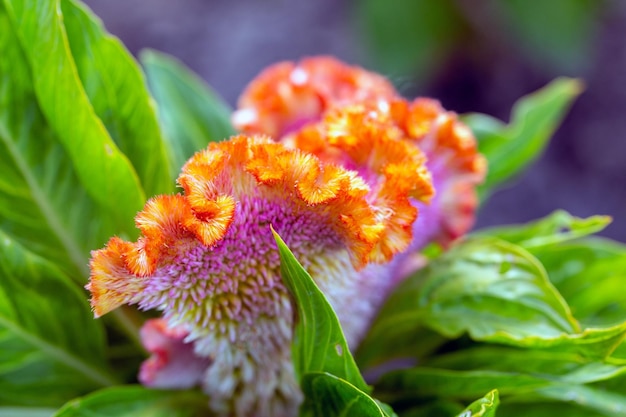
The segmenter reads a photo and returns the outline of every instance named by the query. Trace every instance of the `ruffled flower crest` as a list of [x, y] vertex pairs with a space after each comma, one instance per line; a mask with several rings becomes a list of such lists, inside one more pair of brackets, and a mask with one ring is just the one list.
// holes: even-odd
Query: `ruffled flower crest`
[[[445, 246], [468, 231], [472, 227], [478, 202], [474, 188], [484, 180], [487, 161], [478, 152], [475, 138], [469, 129], [459, 121], [455, 113], [445, 111], [437, 100], [419, 98], [411, 102], [401, 98], [388, 82], [381, 83], [379, 75], [335, 61], [329, 64], [326, 57], [314, 57], [303, 60], [300, 64], [284, 63], [267, 69], [251, 82], [239, 101], [240, 107], [233, 118], [234, 125], [245, 132], [268, 133], [264, 120], [307, 120], [296, 127], [290, 123], [272, 124], [275, 138], [289, 146], [305, 150], [319, 156], [325, 160], [341, 164], [353, 159], [357, 141], [371, 129], [371, 120], [377, 120], [377, 132], [387, 137], [393, 137], [410, 143], [425, 155], [427, 168], [435, 188], [435, 195], [427, 205], [429, 199], [420, 199], [415, 206], [421, 210], [419, 218], [413, 225], [413, 239], [409, 250], [416, 251], [433, 241]], [[287, 109], [270, 106], [262, 94], [252, 94], [270, 86], [288, 84], [292, 72], [297, 70], [307, 80], [330, 78], [329, 73], [335, 72], [345, 78], [359, 79], [359, 92], [347, 90], [328, 90], [325, 84], [310, 82], [306, 86], [309, 96], [321, 95], [325, 98], [323, 106], [319, 106], [315, 112], [308, 112], [305, 107], [294, 104]], [[261, 115], [257, 123], [238, 123], [237, 112]], [[409, 177], [411, 181], [422, 176]], [[351, 132], [348, 136], [341, 132]]]
[[[387, 278], [383, 270], [366, 266], [373, 262], [385, 263], [397, 246], [387, 213], [394, 202], [407, 207], [407, 231], [416, 214], [409, 201], [411, 197], [430, 198], [423, 190], [406, 184], [396, 191], [392, 185], [405, 183], [401, 170], [387, 169], [391, 164], [378, 164], [366, 182], [359, 172], [326, 162], [302, 150], [290, 149], [268, 138], [239, 136], [210, 146], [192, 157], [184, 166], [178, 181], [185, 194], [154, 197], [135, 218], [142, 235], [136, 242], [126, 242], [114, 236], [104, 249], [92, 253], [90, 282], [87, 287], [92, 293], [92, 306], [97, 317], [123, 304], [138, 304], [140, 308], [161, 310], [170, 332], [154, 325], [151, 334], [158, 343], [152, 345], [153, 356], [142, 369], [142, 382], [158, 386], [163, 379], [160, 372], [171, 372], [170, 352], [181, 351], [180, 340], [193, 345], [194, 354], [206, 365], [200, 380], [215, 412], [226, 415], [293, 415], [301, 398], [291, 363], [292, 305], [280, 278], [280, 262], [269, 226], [273, 225], [317, 282], [340, 314], [349, 342], [353, 344], [363, 332], [375, 308], [367, 300], [359, 301], [359, 293], [365, 288], [374, 288]], [[423, 155], [417, 151], [392, 160], [423, 173]], [[429, 192], [429, 177], [425, 174], [420, 183]], [[346, 300], [354, 300], [348, 309], [341, 305]], [[191, 376], [181, 381], [194, 381]]]

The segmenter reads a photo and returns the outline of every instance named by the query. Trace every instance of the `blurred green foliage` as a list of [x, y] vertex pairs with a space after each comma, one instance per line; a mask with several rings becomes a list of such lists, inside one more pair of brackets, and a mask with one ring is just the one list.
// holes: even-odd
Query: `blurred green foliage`
[[482, 64], [489, 65], [489, 60], [496, 59], [500, 50], [507, 49], [520, 56], [531, 65], [551, 76], [566, 74], [576, 74], [585, 68], [590, 59], [594, 42], [598, 33], [598, 22], [601, 15], [609, 6], [609, 2], [604, 0], [495, 0], [477, 2], [458, 0], [400, 0], [389, 2], [374, 0], [355, 2], [353, 13], [354, 19], [369, 54], [369, 66], [401, 81], [405, 77], [410, 78], [411, 82], [423, 85], [448, 62], [455, 52], [463, 51], [483, 60]]

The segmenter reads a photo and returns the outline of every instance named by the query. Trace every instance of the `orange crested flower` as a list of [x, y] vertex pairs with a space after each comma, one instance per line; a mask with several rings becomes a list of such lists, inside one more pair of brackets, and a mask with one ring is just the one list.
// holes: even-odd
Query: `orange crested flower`
[[322, 56], [311, 58], [307, 58], [297, 63], [287, 61], [274, 64], [266, 69], [248, 85], [238, 101], [238, 109], [232, 116], [233, 125], [239, 130], [246, 133], [263, 133], [277, 138], [289, 132], [300, 128], [308, 123], [317, 121], [328, 109], [345, 104], [356, 103], [381, 98], [391, 99], [397, 95], [395, 89], [384, 77], [355, 66], [350, 66], [332, 57]]
[[379, 241], [371, 255], [371, 260], [377, 262], [388, 262], [398, 253], [407, 249], [413, 239], [413, 225], [418, 215], [418, 209], [414, 206], [416, 202], [427, 203], [434, 197], [434, 191], [430, 173], [426, 168], [426, 158], [423, 152], [410, 141], [405, 139], [405, 133], [394, 125], [390, 115], [373, 108], [361, 105], [353, 105], [329, 111], [320, 123], [311, 124], [299, 131], [284, 137], [282, 142], [291, 147], [309, 152], [330, 163], [334, 163], [358, 172], [372, 189], [371, 195], [377, 203], [377, 216], [384, 225], [383, 238]]
[[[438, 101], [426, 98], [417, 98], [412, 103], [398, 98], [390, 102], [389, 110], [396, 124], [406, 132], [407, 138], [418, 146], [428, 157], [428, 168], [432, 174], [437, 196], [429, 206], [425, 207], [424, 214], [415, 227], [430, 227], [425, 224], [429, 222], [439, 225], [429, 238], [445, 246], [455, 239], [468, 232], [473, 225], [474, 217], [478, 202], [475, 190], [477, 185], [483, 182], [487, 168], [486, 158], [478, 152], [477, 143], [470, 129], [459, 121], [456, 113], [445, 111]], [[429, 243], [416, 241], [412, 247], [420, 248]]]
[[[486, 171], [486, 159], [478, 153], [475, 139], [470, 130], [458, 120], [456, 114], [444, 110], [436, 100], [421, 98], [409, 102], [399, 97], [391, 85], [379, 75], [323, 57], [314, 57], [303, 60], [300, 64], [284, 63], [268, 68], [251, 82], [239, 101], [239, 107], [233, 119], [235, 126], [244, 131], [277, 135], [277, 140], [289, 146], [305, 150], [333, 163], [343, 164], [350, 169], [359, 164], [356, 151], [367, 157], [370, 148], [364, 145], [372, 129], [372, 120], [376, 120], [376, 130], [381, 137], [392, 138], [405, 145], [397, 145], [395, 149], [416, 147], [425, 155], [427, 168], [431, 175], [435, 190], [435, 198], [421, 198], [414, 206], [420, 210], [420, 216], [413, 226], [413, 240], [409, 250], [419, 250], [432, 241], [445, 245], [467, 232], [473, 225], [475, 212], [478, 204], [475, 189], [484, 179]], [[324, 97], [314, 105], [303, 105], [297, 100], [288, 100], [284, 98], [298, 96], [292, 83], [293, 72], [300, 68], [306, 72], [307, 83], [303, 83], [302, 97]], [[348, 83], [350, 88], [332, 88], [335, 84], [322, 81], [348, 78], [347, 73], [359, 82]], [[421, 175], [404, 177], [420, 183]], [[252, 123], [244, 123], [246, 115], [254, 115]], [[389, 206], [398, 207], [399, 213], [408, 211], [394, 203]], [[359, 106], [366, 110], [355, 111]], [[271, 90], [280, 92], [272, 95]], [[391, 151], [387, 148], [381, 154]]]
[[[196, 370], [175, 380], [188, 385], [199, 381], [210, 398], [212, 409], [219, 415], [254, 416], [289, 416], [295, 413], [302, 397], [295, 379], [290, 350], [293, 320], [292, 304], [280, 277], [280, 261], [269, 225], [278, 232], [324, 292], [340, 318], [349, 344], [354, 344], [363, 333], [379, 301], [360, 297], [364, 291], [383, 295], [389, 273], [383, 264], [405, 244], [416, 214], [408, 198], [428, 199], [431, 188], [421, 152], [407, 142], [404, 146], [392, 137], [376, 139], [368, 145], [373, 157], [371, 163], [363, 161], [365, 180], [356, 164], [355, 171], [326, 161], [302, 150], [291, 149], [268, 138], [239, 136], [210, 146], [192, 157], [184, 166], [178, 182], [185, 194], [154, 197], [135, 218], [142, 235], [135, 243], [113, 237], [104, 249], [92, 252], [90, 283], [91, 301], [96, 316], [100, 316], [123, 304], [136, 304], [143, 309], [162, 310], [164, 322], [154, 323], [145, 331], [153, 357], [142, 367], [142, 383], [166, 387], [177, 366]], [[177, 352], [189, 350], [184, 344], [191, 343], [198, 360], [174, 361], [170, 359]], [[409, 179], [419, 176], [418, 187]], [[206, 367], [200, 374], [196, 366]]]

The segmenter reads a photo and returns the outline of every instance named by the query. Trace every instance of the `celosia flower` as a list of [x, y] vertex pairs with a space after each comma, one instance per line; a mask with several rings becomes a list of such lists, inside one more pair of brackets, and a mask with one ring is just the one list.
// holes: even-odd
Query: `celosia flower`
[[[232, 121], [236, 127], [247, 132], [269, 133], [288, 146], [306, 150], [326, 160], [353, 169], [369, 162], [369, 148], [362, 146], [361, 140], [366, 136], [394, 137], [419, 148], [427, 158], [426, 165], [432, 176], [436, 192], [434, 199], [428, 203], [416, 200], [414, 204], [420, 211], [419, 219], [413, 225], [413, 239], [407, 252], [406, 258], [432, 242], [436, 242], [445, 246], [472, 228], [477, 202], [475, 187], [483, 181], [486, 170], [486, 160], [477, 151], [476, 142], [470, 130], [459, 121], [454, 113], [445, 111], [436, 100], [419, 98], [412, 102], [402, 99], [389, 84], [376, 74], [323, 57], [305, 59], [300, 64], [282, 63], [268, 68], [252, 81], [239, 100], [240, 109], [236, 111]], [[324, 97], [319, 106], [306, 105], [309, 101], [290, 99], [296, 97]], [[345, 88], [328, 87], [344, 84], [323, 82], [330, 79], [357, 80]], [[278, 88], [279, 94], [268, 94], [272, 88]], [[294, 84], [293, 79], [306, 81]], [[255, 115], [248, 119], [244, 115]]]
[[[395, 123], [403, 129], [408, 140], [414, 143], [426, 154], [428, 159], [427, 166], [432, 175], [437, 195], [429, 205], [420, 206], [421, 212], [420, 218], [413, 227], [424, 232], [415, 234], [415, 240], [412, 245], [412, 249], [420, 249], [432, 240], [446, 246], [452, 241], [468, 232], [473, 225], [475, 212], [478, 204], [475, 188], [484, 180], [487, 168], [486, 159], [478, 152], [476, 141], [470, 129], [459, 121], [455, 113], [445, 111], [437, 100], [419, 98], [411, 102], [401, 99], [396, 99], [389, 102], [388, 108]], [[433, 230], [429, 233], [425, 232], [428, 228]]]
[[325, 56], [305, 59], [298, 63], [286, 61], [271, 65], [254, 79], [239, 98], [238, 109], [233, 115], [233, 124], [243, 133], [263, 133], [277, 139], [286, 133], [300, 128], [309, 122], [317, 122], [323, 113], [331, 108], [345, 104], [357, 103], [380, 98], [392, 98], [396, 96], [395, 88], [383, 77], [358, 67], [351, 67], [334, 58]]
[[[135, 218], [142, 235], [135, 243], [113, 237], [104, 249], [93, 252], [89, 288], [96, 317], [124, 304], [136, 304], [143, 309], [162, 310], [164, 321], [149, 322], [143, 331], [144, 341], [153, 355], [143, 366], [140, 377], [148, 385], [163, 386], [162, 381], [176, 369], [187, 374], [179, 377], [178, 386], [188, 386], [198, 380], [209, 397], [213, 410], [220, 415], [255, 416], [295, 416], [302, 395], [295, 380], [291, 356], [293, 306], [280, 277], [278, 252], [270, 230], [270, 224], [280, 234], [329, 299], [344, 326], [349, 344], [354, 344], [366, 328], [379, 300], [360, 297], [366, 290], [382, 294], [390, 271], [384, 264], [412, 241], [412, 226], [417, 214], [409, 199], [427, 201], [433, 193], [429, 175], [423, 167], [424, 156], [415, 146], [386, 131], [387, 135], [359, 139], [376, 158], [351, 170], [325, 162], [307, 152], [289, 148], [268, 138], [240, 136], [208, 147], [188, 160], [177, 180], [185, 194], [154, 197]], [[195, 358], [176, 361], [175, 355], [191, 345]]]

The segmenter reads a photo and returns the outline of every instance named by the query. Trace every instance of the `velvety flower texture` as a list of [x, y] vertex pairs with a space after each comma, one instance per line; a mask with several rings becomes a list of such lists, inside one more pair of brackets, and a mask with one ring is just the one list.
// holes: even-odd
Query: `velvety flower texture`
[[[134, 243], [113, 237], [104, 249], [92, 252], [90, 284], [94, 313], [99, 316], [123, 304], [136, 304], [142, 309], [162, 310], [164, 318], [146, 323], [141, 335], [152, 356], [142, 367], [139, 378], [147, 385], [162, 387], [188, 387], [199, 383], [208, 395], [211, 407], [219, 415], [254, 416], [295, 416], [302, 397], [293, 370], [290, 347], [293, 333], [293, 307], [280, 277], [279, 256], [269, 225], [279, 233], [331, 302], [344, 326], [348, 343], [353, 346], [365, 330], [390, 280], [388, 262], [412, 242], [412, 225], [418, 214], [411, 200], [426, 202], [434, 195], [423, 153], [410, 143], [392, 134], [365, 138], [361, 143], [377, 155], [376, 160], [352, 170], [323, 160], [307, 152], [289, 148], [264, 136], [240, 136], [212, 145], [190, 158], [177, 179], [185, 194], [153, 197], [135, 219], [142, 236]], [[365, 293], [376, 293], [379, 297], [361, 297]]]
[[436, 101], [424, 98], [407, 101], [381, 76], [328, 57], [314, 57], [297, 63], [283, 62], [266, 69], [245, 89], [233, 118], [234, 125], [245, 134], [210, 146], [189, 159], [177, 181], [185, 194], [154, 197], [135, 218], [142, 235], [135, 243], [113, 237], [104, 249], [92, 252], [90, 289], [94, 312], [97, 317], [125, 303], [162, 311], [162, 318], [147, 321], [140, 335], [151, 356], [142, 366], [138, 379], [148, 387], [181, 388], [202, 385], [217, 416], [294, 416], [303, 398], [293, 371], [290, 348], [293, 332], [293, 307], [280, 277], [279, 258], [269, 225], [279, 233], [330, 301], [342, 325], [349, 345], [354, 349], [386, 295], [402, 277], [415, 268], [414, 255], [431, 241], [445, 246], [471, 228], [477, 203], [474, 187], [482, 181], [486, 167], [470, 131]]
[[[438, 101], [427, 98], [417, 98], [411, 102], [401, 97], [389, 83], [378, 75], [346, 64], [329, 57], [315, 57], [305, 59], [298, 63], [282, 62], [268, 68], [252, 81], [239, 99], [239, 107], [233, 116], [233, 123], [238, 129], [251, 133], [267, 133], [288, 146], [305, 150], [329, 162], [338, 163], [351, 169], [369, 163], [368, 148], [362, 148], [363, 137], [380, 135], [393, 136], [420, 149], [426, 157], [426, 167], [431, 174], [436, 196], [429, 202], [414, 200], [414, 205], [421, 212], [413, 226], [413, 239], [404, 260], [433, 241], [445, 246], [471, 229], [478, 202], [474, 188], [483, 181], [486, 171], [486, 159], [478, 153], [475, 139], [469, 129], [459, 121], [455, 113], [444, 110]], [[401, 269], [407, 270], [407, 261]]]

